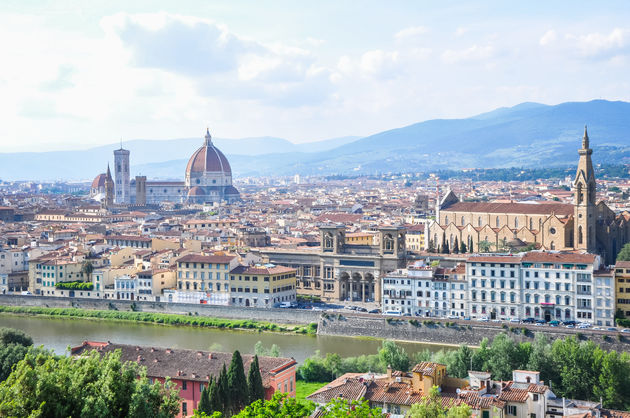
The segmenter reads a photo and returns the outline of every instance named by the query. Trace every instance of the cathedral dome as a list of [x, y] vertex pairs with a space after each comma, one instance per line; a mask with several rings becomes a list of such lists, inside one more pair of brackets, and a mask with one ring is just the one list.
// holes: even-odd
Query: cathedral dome
[[186, 177], [189, 178], [195, 174], [200, 175], [204, 173], [224, 173], [231, 176], [231, 167], [225, 155], [212, 143], [209, 131], [207, 131], [204, 145], [197, 150], [191, 157], [187, 165], [186, 172]]
[[201, 196], [205, 196], [205, 192], [204, 191], [201, 187], [195, 186], [196, 187], [192, 187], [188, 192], [188, 196], [191, 197]]
[[95, 177], [92, 183], [91, 188], [94, 189], [104, 188], [105, 187], [106, 177], [106, 173], [101, 173]]

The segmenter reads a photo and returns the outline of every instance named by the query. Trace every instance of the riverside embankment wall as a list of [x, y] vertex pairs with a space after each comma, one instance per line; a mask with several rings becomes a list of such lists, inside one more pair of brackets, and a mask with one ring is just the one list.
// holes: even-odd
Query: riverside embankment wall
[[426, 320], [410, 318], [386, 318], [368, 315], [326, 313], [321, 316], [318, 325], [318, 335], [326, 335], [363, 337], [372, 337], [405, 341], [460, 345], [464, 344], [478, 346], [484, 338], [492, 339], [501, 332], [509, 334], [515, 341], [523, 342], [532, 341], [536, 332], [543, 332], [551, 339], [564, 338], [568, 336], [577, 336], [583, 340], [589, 339], [608, 350], [625, 351], [630, 351], [630, 334], [626, 335], [613, 332], [546, 327], [526, 326], [522, 324], [507, 324], [485, 323], [466, 321], [446, 321]]
[[158, 313], [185, 314], [191, 313], [196, 315], [219, 318], [234, 319], [246, 319], [271, 322], [281, 324], [308, 324], [318, 321], [320, 313], [315, 311], [291, 309], [280, 309], [246, 308], [230, 306], [223, 306], [200, 304], [188, 304], [159, 302], [110, 300], [79, 298], [38, 296], [14, 295], [0, 295], [0, 305], [15, 306], [32, 306], [58, 308], [77, 308], [93, 310], [107, 310], [132, 311], [132, 303], [136, 311]]

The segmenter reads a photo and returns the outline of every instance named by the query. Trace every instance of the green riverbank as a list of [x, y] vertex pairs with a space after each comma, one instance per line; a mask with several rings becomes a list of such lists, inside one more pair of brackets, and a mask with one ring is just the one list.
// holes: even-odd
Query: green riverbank
[[64, 318], [72, 318], [91, 319], [109, 321], [122, 321], [168, 325], [199, 327], [223, 329], [233, 329], [278, 332], [304, 334], [317, 334], [317, 323], [301, 326], [284, 325], [261, 321], [214, 318], [194, 315], [187, 315], [141, 312], [134, 312], [111, 310], [90, 310], [74, 308], [61, 308], [6, 306], [0, 305], [0, 313], [5, 313], [22, 315]]

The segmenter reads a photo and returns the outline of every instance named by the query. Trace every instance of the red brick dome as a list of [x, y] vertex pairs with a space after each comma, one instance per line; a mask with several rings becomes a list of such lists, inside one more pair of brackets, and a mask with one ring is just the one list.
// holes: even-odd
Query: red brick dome
[[225, 155], [217, 148], [213, 144], [208, 130], [205, 139], [206, 139], [204, 145], [197, 150], [191, 157], [187, 165], [186, 172], [186, 176], [189, 177], [191, 173], [222, 172], [231, 176], [231, 167]]
[[105, 186], [106, 178], [107, 178], [105, 173], [101, 173], [95, 177], [92, 183], [91, 188], [94, 189], [104, 188]]
[[205, 196], [205, 192], [204, 191], [201, 187], [195, 186], [196, 187], [192, 187], [188, 192], [188, 196], [190, 197], [195, 196]]

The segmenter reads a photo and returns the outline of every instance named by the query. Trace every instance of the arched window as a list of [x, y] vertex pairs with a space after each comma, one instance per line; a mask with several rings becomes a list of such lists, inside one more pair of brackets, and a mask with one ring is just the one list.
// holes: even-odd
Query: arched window
[[461, 226], [463, 226], [465, 221], [465, 219], [463, 215], [461, 218]]
[[505, 302], [506, 298], [505, 292], [501, 292], [500, 294], [500, 298], [501, 302]]
[[581, 224], [578, 228], [578, 242], [579, 244], [583, 244], [583, 232]]
[[569, 296], [565, 296], [565, 305], [570, 305], [570, 298]]
[[540, 299], [538, 294], [535, 294], [534, 297], [534, 303], [538, 304], [539, 303], [539, 299]]
[[546, 295], [544, 296], [545, 300], [545, 303], [549, 303], [551, 302], [550, 295]]
[[510, 294], [510, 301], [511, 303], [515, 303], [515, 294], [516, 293], [512, 292]]
[[580, 204], [583, 202], [583, 196], [582, 183], [579, 183], [577, 187], [577, 203]]
[[530, 303], [531, 297], [531, 295], [530, 294], [526, 294], [525, 297], [525, 299], [526, 303]]
[[515, 230], [516, 229], [518, 229], [519, 225], [518, 218], [515, 218], [514, 223]]
[[482, 225], [482, 218], [480, 217], [478, 217], [478, 227], [481, 227]]
[[494, 302], [496, 298], [495, 296], [495, 292], [493, 291], [492, 290], [490, 294], [491, 298], [492, 299], [490, 300]]
[[560, 305], [561, 303], [561, 298], [560, 296], [556, 296], [556, 305]]
[[533, 228], [533, 219], [530, 218], [529, 221], [529, 229], [532, 230]]
[[499, 225], [500, 220], [499, 222], [499, 218], [497, 215], [496, 220], [496, 228], [499, 228], [500, 223]]
[[555, 250], [555, 243], [552, 241], [550, 244], [550, 248], [551, 250]]
[[539, 218], [538, 223], [538, 229], [539, 231], [542, 230], [542, 218]]
[[447, 215], [445, 218], [445, 225], [448, 225], [449, 223], [449, 219]]

